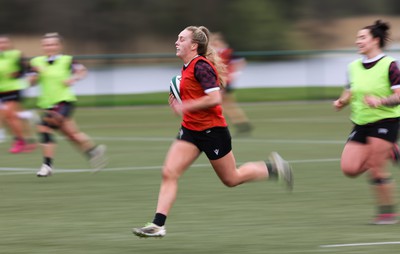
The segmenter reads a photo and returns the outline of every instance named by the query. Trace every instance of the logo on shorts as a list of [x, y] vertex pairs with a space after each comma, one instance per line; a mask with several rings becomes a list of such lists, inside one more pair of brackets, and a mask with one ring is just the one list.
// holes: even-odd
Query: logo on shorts
[[379, 134], [387, 134], [388, 133], [388, 129], [384, 128], [379, 128], [378, 131]]
[[183, 129], [180, 129], [179, 134], [179, 139], [182, 139], [183, 133]]
[[214, 149], [214, 152], [217, 156], [219, 153], [219, 149]]

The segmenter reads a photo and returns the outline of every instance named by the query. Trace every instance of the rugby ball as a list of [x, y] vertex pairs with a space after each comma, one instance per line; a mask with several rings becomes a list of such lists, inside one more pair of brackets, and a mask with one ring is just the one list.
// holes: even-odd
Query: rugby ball
[[173, 77], [170, 82], [170, 92], [175, 98], [179, 103], [182, 103], [180, 95], [180, 86], [181, 76], [179, 75], [177, 75]]

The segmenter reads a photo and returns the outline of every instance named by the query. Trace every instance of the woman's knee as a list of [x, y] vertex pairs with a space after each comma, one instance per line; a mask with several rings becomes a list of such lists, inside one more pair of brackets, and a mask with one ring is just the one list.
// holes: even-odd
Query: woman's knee
[[236, 180], [231, 178], [224, 178], [220, 180], [222, 181], [222, 183], [227, 187], [231, 188], [236, 186], [240, 184], [241, 183]]
[[174, 181], [179, 179], [180, 175], [177, 170], [173, 168], [168, 166], [164, 166], [162, 170], [162, 179], [163, 181], [167, 181], [174, 180]]
[[18, 116], [16, 111], [10, 109], [8, 110], [7, 110], [3, 112], [3, 116], [6, 121], [11, 121], [15, 119], [18, 119]]
[[356, 167], [352, 165], [341, 165], [341, 168], [344, 175], [351, 178], [354, 178], [361, 174], [362, 172], [359, 167]]

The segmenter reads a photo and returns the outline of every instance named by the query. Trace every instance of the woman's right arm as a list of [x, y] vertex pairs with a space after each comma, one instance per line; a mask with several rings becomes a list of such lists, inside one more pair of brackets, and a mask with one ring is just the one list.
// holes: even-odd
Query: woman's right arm
[[339, 111], [350, 103], [351, 97], [351, 91], [349, 89], [345, 89], [342, 93], [340, 97], [336, 100], [333, 103], [334, 108], [338, 111]]

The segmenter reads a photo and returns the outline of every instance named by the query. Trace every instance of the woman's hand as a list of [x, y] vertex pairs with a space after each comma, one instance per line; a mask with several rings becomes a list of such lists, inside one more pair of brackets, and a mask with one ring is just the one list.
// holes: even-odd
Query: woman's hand
[[171, 108], [176, 115], [181, 116], [182, 116], [183, 112], [183, 110], [182, 103], [179, 103], [172, 94], [169, 95], [169, 99], [168, 101]]
[[378, 107], [382, 105], [382, 100], [379, 98], [372, 96], [368, 95], [364, 97], [364, 102], [369, 106], [374, 108]]
[[348, 89], [344, 90], [339, 98], [333, 102], [333, 107], [338, 111], [339, 111], [349, 104], [351, 99], [351, 94], [350, 90], [346, 90]]
[[340, 98], [338, 99], [333, 102], [333, 107], [337, 110], [335, 111], [339, 111], [347, 105], [349, 103], [346, 103], [341, 99]]

